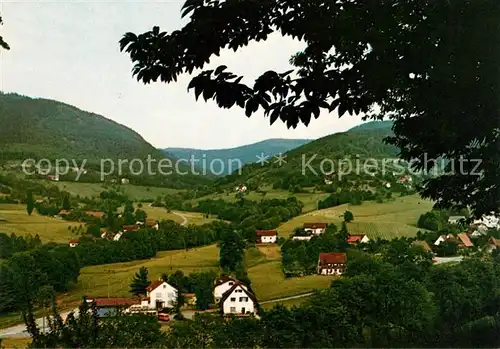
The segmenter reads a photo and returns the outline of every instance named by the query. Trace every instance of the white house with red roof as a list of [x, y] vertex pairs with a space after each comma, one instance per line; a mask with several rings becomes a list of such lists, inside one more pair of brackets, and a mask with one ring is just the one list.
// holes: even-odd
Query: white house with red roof
[[253, 314], [257, 314], [257, 300], [254, 294], [249, 291], [245, 285], [236, 280], [232, 287], [226, 291], [222, 296], [219, 303], [220, 303], [223, 315], [229, 315], [233, 314], [238, 315], [247, 314], [245, 315]]
[[69, 247], [73, 247], [72, 248], [77, 246], [79, 243], [79, 239], [73, 239], [69, 240]]
[[456, 236], [452, 234], [444, 235], [439, 236], [437, 240], [434, 243], [434, 245], [439, 246], [441, 243], [446, 242], [452, 242], [456, 243], [459, 247], [472, 247], [474, 246], [468, 235], [465, 233], [461, 233], [456, 235]]
[[303, 227], [304, 231], [309, 233], [313, 235], [319, 235], [325, 232], [325, 231], [327, 227], [327, 223], [304, 223]]
[[173, 306], [177, 299], [177, 290], [172, 286], [166, 282], [160, 279], [152, 282], [146, 289], [147, 293], [145, 297], [141, 297], [141, 306], [148, 307], [152, 309], [159, 309], [171, 307]]
[[361, 234], [352, 234], [354, 235], [349, 235], [346, 241], [348, 243], [354, 245], [361, 243], [368, 243], [370, 240], [367, 235]]
[[276, 230], [259, 230], [255, 233], [257, 233], [257, 239], [256, 243], [276, 243], [277, 241], [277, 236], [278, 234]]
[[[224, 276], [222, 276], [216, 280], [214, 287], [214, 293], [213, 291], [214, 298], [215, 303], [219, 303], [224, 293], [231, 289], [235, 283], [239, 281], [230, 277]], [[247, 290], [247, 286], [240, 282], [241, 286]]]
[[345, 253], [320, 253], [318, 260], [317, 273], [321, 275], [342, 275], [346, 268], [347, 257]]

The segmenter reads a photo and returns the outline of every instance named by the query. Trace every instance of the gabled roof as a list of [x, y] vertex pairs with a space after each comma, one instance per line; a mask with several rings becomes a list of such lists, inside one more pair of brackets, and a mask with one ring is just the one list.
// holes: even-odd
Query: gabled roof
[[165, 281], [161, 280], [156, 280], [150, 283], [150, 285], [146, 287], [146, 291], [150, 292], [157, 288], [158, 287], [165, 282]]
[[242, 289], [245, 294], [256, 303], [257, 303], [257, 300], [254, 294], [250, 292], [242, 286], [246, 286], [244, 284], [239, 281], [236, 281], [234, 285], [228, 290], [224, 293], [223, 294], [221, 298], [220, 303], [223, 304], [226, 299], [230, 296], [235, 289], [239, 287], [241, 289]]
[[70, 242], [68, 243], [79, 243], [79, 239], [72, 239], [68, 241]]
[[425, 250], [429, 252], [432, 252], [432, 250], [428, 243], [426, 241], [422, 240], [417, 240], [412, 243], [415, 245], [422, 246], [424, 249]]
[[497, 239], [493, 237], [491, 237], [490, 240], [490, 244], [496, 246], [496, 247], [500, 247], [500, 239]]
[[103, 212], [95, 211], [85, 211], [84, 213], [89, 216], [92, 216], [100, 218], [104, 217], [104, 213]]
[[327, 227], [327, 223], [304, 223], [303, 226], [304, 229], [326, 229]]
[[347, 257], [345, 253], [320, 253], [319, 258], [319, 262], [322, 263], [328, 263], [326, 264], [335, 263], [346, 263], [346, 261]]
[[140, 226], [138, 225], [124, 225], [123, 228], [124, 231], [136, 231], [140, 230]]
[[347, 242], [350, 243], [357, 243], [361, 242], [361, 240], [367, 235], [361, 234], [355, 234], [353, 235], [349, 235], [347, 239]]
[[96, 306], [100, 307], [121, 306], [129, 306], [137, 304], [140, 304], [140, 301], [135, 299], [127, 298], [97, 298], [95, 299], [89, 299], [89, 301], [95, 302]]
[[216, 287], [230, 281], [236, 282], [237, 280], [234, 279], [230, 277], [226, 276], [222, 276], [216, 280], [214, 287]]
[[276, 230], [257, 230], [257, 232], [256, 232], [258, 236], [276, 236], [278, 234]]
[[462, 242], [465, 247], [470, 247], [474, 246], [468, 235], [465, 233], [461, 233], [457, 235], [458, 239]]

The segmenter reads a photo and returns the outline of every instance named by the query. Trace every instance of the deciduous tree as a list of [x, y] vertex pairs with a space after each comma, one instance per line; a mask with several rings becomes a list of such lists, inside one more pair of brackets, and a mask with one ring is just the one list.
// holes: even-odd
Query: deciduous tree
[[273, 32], [303, 41], [305, 48], [290, 59], [293, 69], [284, 72], [266, 71], [251, 85], [244, 84], [242, 76], [231, 73], [226, 65], [203, 71], [193, 78], [187, 89], [194, 90], [196, 98], [212, 99], [222, 108], [241, 107], [248, 117], [260, 110], [274, 123], [278, 118], [289, 127], [297, 127], [299, 123], [307, 125], [323, 111], [329, 113], [337, 110], [338, 116], [357, 114], [373, 119], [389, 118], [394, 120], [394, 135], [386, 140], [399, 147], [403, 159], [412, 160], [413, 169], [430, 169], [434, 166], [427, 159], [445, 158], [452, 161], [447, 166], [462, 164], [462, 169], [427, 180], [420, 189], [421, 195], [437, 200], [439, 206], [471, 206], [477, 215], [499, 209], [500, 147], [500, 78], [500, 3], [496, 0], [419, 1], [415, 0], [389, 1], [342, 0], [334, 1], [319, 0], [211, 1], [189, 0], [184, 3], [182, 17], [190, 16], [190, 21], [181, 29], [168, 34], [155, 25], [152, 30], [140, 35], [126, 33], [120, 41], [121, 50], [127, 52], [134, 63], [133, 74], [143, 83], [176, 81], [180, 75], [202, 68], [224, 49], [238, 50], [252, 42], [267, 40]]

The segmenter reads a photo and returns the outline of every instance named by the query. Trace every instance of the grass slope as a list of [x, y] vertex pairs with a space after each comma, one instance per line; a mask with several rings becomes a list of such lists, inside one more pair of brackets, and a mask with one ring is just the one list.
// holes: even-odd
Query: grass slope
[[79, 224], [75, 222], [68, 222], [60, 219], [38, 215], [35, 210], [30, 217], [26, 211], [25, 205], [7, 204], [0, 204], [0, 232], [9, 233], [14, 233], [20, 236], [24, 236], [28, 234], [34, 235], [38, 234], [43, 242], [56, 242], [67, 243], [68, 240], [75, 237], [68, 229], [68, 227], [77, 227]]
[[[164, 149], [165, 153], [170, 154], [179, 159], [190, 159], [192, 156], [200, 161], [200, 169], [204, 169], [210, 173], [210, 163], [215, 159], [222, 160], [226, 166], [222, 174], [229, 174], [231, 171], [228, 165], [231, 161], [235, 165], [239, 162], [244, 165], [245, 164], [253, 163], [257, 161], [257, 155], [264, 154], [271, 156], [277, 154], [284, 153], [311, 141], [307, 139], [269, 139], [263, 141], [233, 148], [221, 149], [212, 149], [208, 150], [185, 148], [168, 148]], [[216, 167], [214, 162], [214, 172], [219, 172], [220, 164]], [[202, 159], [206, 159], [206, 166], [204, 167], [201, 162]], [[240, 167], [234, 166], [233, 171]]]
[[314, 289], [327, 288], [330, 284], [334, 277], [328, 276], [313, 275], [297, 278], [285, 278], [281, 270], [281, 252], [278, 245], [271, 245], [267, 246], [259, 246], [247, 249], [245, 257], [248, 271], [248, 275], [252, 283], [252, 287], [259, 301], [263, 301], [287, 297], [305, 293], [313, 291]]
[[347, 204], [312, 212], [296, 217], [280, 226], [278, 230], [280, 236], [289, 236], [295, 227], [301, 226], [307, 222], [334, 223], [339, 226], [343, 219], [343, 215], [346, 210], [352, 211], [354, 217], [354, 221], [347, 224], [349, 232], [353, 234], [366, 234], [370, 238], [374, 238], [379, 237], [388, 239], [399, 236], [414, 236], [418, 230], [423, 230], [416, 227], [417, 221], [420, 215], [430, 210], [433, 205], [432, 201], [422, 199], [417, 195], [409, 196], [399, 197], [389, 202], [379, 203], [371, 201], [365, 202], [360, 205], [353, 205]]
[[69, 292], [58, 296], [58, 300], [66, 307], [73, 305], [77, 305], [83, 296], [100, 297], [131, 297], [129, 290], [130, 283], [135, 273], [142, 267], [148, 268], [150, 280], [154, 280], [160, 277], [162, 273], [172, 273], [178, 270], [182, 270], [185, 274], [200, 271], [218, 270], [219, 255], [219, 251], [216, 245], [209, 246], [193, 249], [187, 251], [183, 250], [169, 251], [160, 252], [152, 259], [87, 267], [83, 268], [75, 288]]

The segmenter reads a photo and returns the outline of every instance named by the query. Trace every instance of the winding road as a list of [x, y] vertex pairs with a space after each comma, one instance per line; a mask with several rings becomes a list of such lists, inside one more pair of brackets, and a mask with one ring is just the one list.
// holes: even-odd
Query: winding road
[[179, 223], [183, 226], [187, 225], [188, 222], [188, 218], [183, 214], [175, 211], [171, 211], [171, 213], [183, 219], [182, 223]]

